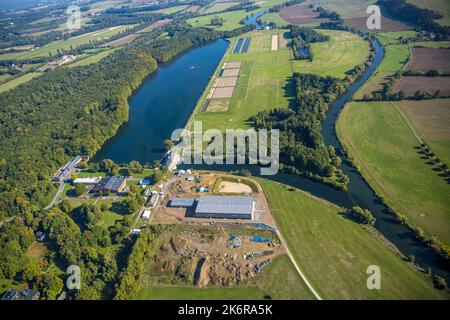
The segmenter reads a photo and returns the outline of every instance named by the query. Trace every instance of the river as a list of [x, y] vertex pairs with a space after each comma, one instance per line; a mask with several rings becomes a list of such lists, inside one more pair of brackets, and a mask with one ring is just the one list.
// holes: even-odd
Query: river
[[[169, 138], [174, 129], [183, 127], [229, 45], [225, 40], [218, 40], [210, 44], [190, 50], [170, 63], [159, 67], [158, 71], [146, 80], [130, 99], [130, 121], [122, 127], [114, 138], [107, 142], [93, 160], [98, 160], [108, 158], [120, 163], [136, 160], [146, 163], [161, 159], [165, 152], [163, 141]], [[441, 263], [439, 256], [429, 247], [416, 240], [413, 233], [407, 227], [396, 222], [395, 218], [391, 215], [359, 173], [351, 166], [344, 162], [342, 166], [345, 173], [350, 179], [348, 191], [341, 191], [301, 176], [282, 173], [266, 178], [293, 186], [346, 208], [356, 205], [370, 210], [376, 218], [375, 227], [406, 256], [413, 255], [417, 264], [423, 268], [430, 268], [449, 282], [450, 274]], [[384, 50], [376, 40], [374, 46], [376, 53], [373, 63], [363, 76], [352, 84], [345, 93], [332, 104], [322, 125], [325, 144], [334, 146], [339, 153], [342, 149], [335, 133], [335, 123], [340, 111], [355, 93], [370, 77], [384, 57]], [[192, 168], [223, 171], [240, 170], [243, 166], [205, 166], [199, 165]], [[245, 166], [255, 175], [259, 174], [258, 168]]]

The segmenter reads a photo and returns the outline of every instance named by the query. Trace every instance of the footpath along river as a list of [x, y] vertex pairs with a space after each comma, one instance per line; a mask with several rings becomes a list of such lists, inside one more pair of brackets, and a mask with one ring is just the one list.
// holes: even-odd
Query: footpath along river
[[[228, 47], [228, 41], [221, 39], [211, 43], [188, 51], [170, 63], [159, 67], [158, 71], [147, 79], [133, 95], [130, 99], [130, 121], [122, 127], [114, 138], [107, 142], [93, 160], [111, 159], [118, 163], [128, 162], [135, 160], [145, 163], [161, 159], [165, 153], [163, 141], [169, 139], [173, 130], [184, 126]], [[406, 256], [414, 256], [417, 264], [423, 268], [430, 268], [437, 274], [450, 281], [450, 272], [441, 262], [440, 258], [431, 248], [416, 240], [414, 234], [407, 227], [396, 222], [393, 216], [387, 213], [387, 209], [358, 172], [347, 163], [343, 163], [343, 170], [350, 179], [349, 189], [345, 191], [337, 190], [329, 186], [304, 177], [281, 173], [266, 178], [293, 186], [341, 206], [348, 208], [356, 205], [370, 210], [377, 219], [375, 227]], [[342, 149], [335, 133], [335, 123], [340, 111], [356, 92], [371, 76], [384, 57], [384, 50], [378, 42], [374, 40], [375, 58], [371, 66], [362, 77], [353, 83], [346, 92], [333, 103], [322, 125], [325, 144], [334, 146], [338, 152]], [[243, 166], [196, 166], [191, 166], [191, 168], [226, 171], [243, 169]], [[255, 175], [259, 175], [259, 168], [246, 166]]]

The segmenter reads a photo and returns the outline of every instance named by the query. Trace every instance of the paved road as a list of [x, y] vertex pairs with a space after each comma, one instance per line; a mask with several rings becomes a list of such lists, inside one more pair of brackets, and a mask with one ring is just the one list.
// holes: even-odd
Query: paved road
[[322, 300], [322, 299], [303, 273], [297, 264], [289, 248], [288, 247], [286, 242], [277, 227], [276, 232], [282, 244], [286, 249], [287, 254], [290, 259], [295, 267], [300, 276], [311, 292], [315, 297], [318, 300]]
[[49, 205], [43, 209], [47, 210], [51, 209], [55, 203], [59, 201], [62, 192], [63, 192], [65, 184], [63, 183], [61, 183], [55, 196]]

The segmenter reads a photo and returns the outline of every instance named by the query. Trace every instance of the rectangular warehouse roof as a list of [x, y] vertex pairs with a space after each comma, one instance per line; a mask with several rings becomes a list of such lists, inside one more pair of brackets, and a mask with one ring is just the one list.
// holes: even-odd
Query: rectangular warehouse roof
[[197, 214], [238, 214], [247, 215], [252, 214], [253, 210], [253, 205], [254, 201], [252, 197], [234, 196], [206, 196], [199, 198], [195, 212]]
[[195, 199], [187, 198], [175, 198], [171, 200], [170, 205], [172, 207], [191, 207], [194, 205]]

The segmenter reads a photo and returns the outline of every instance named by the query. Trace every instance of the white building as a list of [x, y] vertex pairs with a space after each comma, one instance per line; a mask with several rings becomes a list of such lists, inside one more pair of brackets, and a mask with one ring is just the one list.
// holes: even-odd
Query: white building
[[85, 178], [77, 178], [72, 182], [75, 184], [92, 185], [94, 185], [100, 182], [101, 178], [102, 177], [87, 177]]

